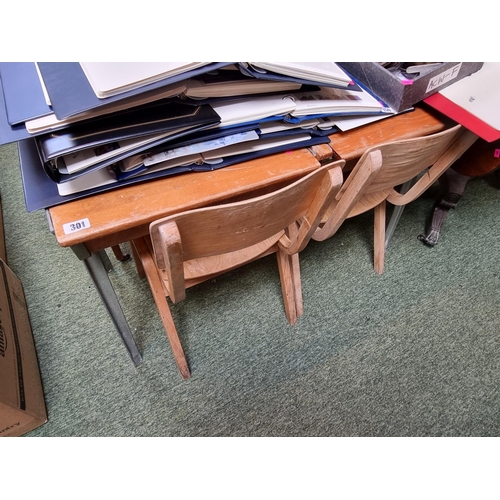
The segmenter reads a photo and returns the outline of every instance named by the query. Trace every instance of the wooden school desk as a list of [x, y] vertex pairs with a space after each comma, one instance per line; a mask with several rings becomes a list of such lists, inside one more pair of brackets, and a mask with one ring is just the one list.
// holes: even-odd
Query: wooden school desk
[[340, 157], [348, 161], [357, 159], [367, 148], [384, 142], [427, 135], [443, 130], [456, 123], [425, 106], [418, 106], [414, 111], [384, 119], [347, 132], [336, 133], [330, 136], [331, 144], [277, 154], [208, 172], [182, 174], [115, 189], [49, 208], [47, 212], [50, 227], [60, 247], [71, 247], [79, 259], [83, 261], [135, 365], [141, 362], [141, 357], [128, 324], [107, 274], [111, 264], [104, 249], [149, 234], [149, 224], [156, 219], [182, 211], [258, 195], [268, 191], [277, 189], [311, 172], [327, 161]]

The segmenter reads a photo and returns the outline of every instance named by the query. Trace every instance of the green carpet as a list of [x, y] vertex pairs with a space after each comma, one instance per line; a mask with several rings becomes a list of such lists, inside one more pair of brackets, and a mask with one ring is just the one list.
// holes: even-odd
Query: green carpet
[[300, 254], [305, 312], [296, 325], [290, 327], [285, 318], [276, 263], [272, 256], [188, 290], [187, 299], [171, 308], [192, 372], [192, 378], [184, 382], [178, 373], [146, 281], [138, 279], [133, 262], [118, 263], [110, 252], [114, 267], [110, 275], [145, 361], [135, 369], [111, 322], [84, 267], [69, 249], [60, 248], [49, 231], [44, 212], [26, 212], [16, 145], [0, 146], [0, 187], [4, 214], [8, 264], [23, 282], [44, 385], [49, 421], [27, 436], [493, 436], [500, 436], [500, 308], [497, 294], [500, 287], [498, 202], [500, 194], [493, 175], [470, 182], [458, 208], [447, 217], [438, 246], [427, 248], [416, 237], [423, 231], [433, 203], [435, 188], [406, 208], [387, 252], [385, 274], [375, 275], [372, 265], [371, 212], [347, 221], [333, 238], [321, 243], [313, 242]]

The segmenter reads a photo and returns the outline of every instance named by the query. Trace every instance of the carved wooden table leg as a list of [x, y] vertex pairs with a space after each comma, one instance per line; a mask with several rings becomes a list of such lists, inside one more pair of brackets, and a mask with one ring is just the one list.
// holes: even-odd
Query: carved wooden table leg
[[439, 197], [433, 212], [431, 224], [427, 234], [420, 234], [417, 239], [430, 246], [435, 246], [438, 241], [443, 223], [450, 209], [456, 208], [458, 202], [461, 198], [464, 192], [466, 185], [471, 178], [485, 175], [497, 169], [500, 164], [500, 140], [489, 142], [479, 138], [439, 179], [440, 186], [443, 194]]
[[450, 209], [455, 209], [464, 192], [467, 183], [472, 177], [461, 174], [452, 169], [450, 169], [443, 174], [439, 180], [444, 195], [440, 196], [434, 208], [431, 223], [429, 228], [427, 234], [420, 234], [417, 239], [430, 246], [435, 246], [438, 242], [442, 226]]

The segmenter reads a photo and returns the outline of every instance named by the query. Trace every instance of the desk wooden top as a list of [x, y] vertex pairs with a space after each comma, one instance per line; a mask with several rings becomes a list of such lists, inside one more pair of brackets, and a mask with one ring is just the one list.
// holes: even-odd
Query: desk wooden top
[[[347, 161], [357, 158], [369, 147], [389, 141], [427, 135], [443, 130], [455, 123], [443, 115], [425, 106], [418, 106], [414, 111], [385, 119], [345, 132], [340, 132], [330, 136], [331, 144], [277, 154], [231, 166], [215, 171], [183, 174], [115, 189], [50, 208], [49, 212], [57, 242], [64, 247], [83, 243], [91, 253], [147, 234], [149, 225], [153, 220], [185, 210], [233, 200], [272, 189], [276, 189], [309, 173], [337, 154]], [[66, 225], [88, 219], [84, 228], [72, 232]]]
[[[213, 171], [182, 174], [127, 186], [66, 203], [49, 209], [49, 214], [57, 241], [63, 247], [84, 243], [88, 250], [92, 252], [148, 234], [149, 224], [159, 218], [186, 210], [229, 201], [234, 201], [239, 197], [281, 187], [313, 171], [321, 165], [308, 149], [301, 149], [245, 162]], [[66, 233], [64, 225], [78, 222], [88, 218], [85, 228]]]
[[457, 124], [440, 113], [425, 105], [419, 105], [413, 111], [386, 118], [367, 125], [344, 132], [338, 132], [329, 136], [331, 143], [327, 145], [312, 146], [311, 150], [320, 161], [329, 158], [328, 148], [332, 148], [341, 158], [347, 161], [359, 158], [367, 148], [387, 142], [424, 136], [439, 132]]

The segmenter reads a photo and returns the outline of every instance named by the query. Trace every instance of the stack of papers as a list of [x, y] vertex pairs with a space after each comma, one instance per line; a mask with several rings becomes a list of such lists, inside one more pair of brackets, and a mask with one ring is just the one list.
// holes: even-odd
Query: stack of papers
[[0, 89], [4, 98], [0, 107], [0, 142], [27, 141], [28, 146], [20, 148], [25, 193], [29, 210], [44, 208], [106, 189], [167, 175], [216, 169], [274, 153], [328, 143], [330, 135], [341, 129], [337, 124], [353, 118], [367, 119], [391, 116], [395, 112], [351, 79], [336, 63], [223, 63], [219, 62], [187, 63], [100, 63], [84, 62], [50, 63], [0, 63]]

